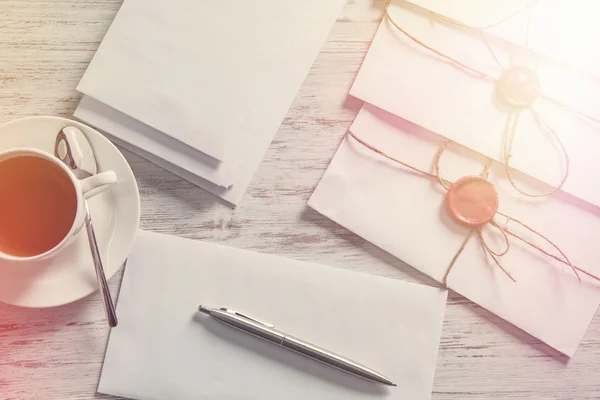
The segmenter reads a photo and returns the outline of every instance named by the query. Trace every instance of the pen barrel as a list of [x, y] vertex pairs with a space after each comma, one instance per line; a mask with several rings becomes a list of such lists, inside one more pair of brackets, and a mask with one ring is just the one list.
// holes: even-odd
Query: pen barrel
[[291, 351], [350, 374], [373, 381], [389, 385], [396, 386], [391, 380], [367, 367], [337, 354], [294, 337], [286, 335], [263, 323], [238, 314], [219, 309], [211, 309], [201, 306], [200, 311], [208, 314], [220, 322], [234, 328], [280, 346]]
[[365, 370], [366, 368], [344, 357], [296, 338], [290, 336], [286, 336], [281, 344], [282, 347], [323, 363], [327, 364], [339, 369], [349, 372], [354, 372], [358, 375], [360, 375], [360, 370]]
[[271, 328], [256, 322], [225, 312], [217, 310], [213, 310], [210, 315], [220, 322], [239, 330], [275, 344], [280, 345], [285, 337], [283, 334]]
[[351, 374], [373, 381], [389, 385], [394, 385], [391, 380], [367, 367], [335, 353], [290, 336], [285, 336], [282, 342], [281, 346], [289, 350], [305, 356], [319, 362]]

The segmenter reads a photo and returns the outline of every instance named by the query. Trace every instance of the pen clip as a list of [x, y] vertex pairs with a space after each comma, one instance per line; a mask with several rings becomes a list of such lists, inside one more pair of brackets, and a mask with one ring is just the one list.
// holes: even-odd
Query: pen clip
[[274, 328], [276, 327], [272, 324], [267, 323], [254, 318], [240, 312], [225, 308], [222, 308], [219, 310], [234, 314], [236, 315], [265, 326], [266, 327], [270, 328]]

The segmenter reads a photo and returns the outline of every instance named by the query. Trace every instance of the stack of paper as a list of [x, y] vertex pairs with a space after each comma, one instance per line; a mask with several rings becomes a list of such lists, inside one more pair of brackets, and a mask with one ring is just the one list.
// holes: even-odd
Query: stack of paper
[[180, 0], [126, 0], [120, 10], [78, 87], [84, 96], [74, 116], [106, 132], [120, 144], [213, 193], [235, 206], [239, 202], [346, 0], [260, 0], [248, 2], [230, 0], [208, 1]]
[[[112, 330], [100, 381], [99, 392], [136, 399], [172, 400], [225, 399], [280, 399], [293, 400], [316, 399], [344, 400], [397, 399], [425, 400], [430, 399], [447, 294], [444, 290], [226, 247], [141, 231], [126, 267], [117, 310], [121, 324]], [[352, 359], [385, 374], [395, 381], [398, 387], [390, 387], [360, 379], [228, 327], [196, 311], [199, 304], [230, 308], [275, 325], [277, 329]]]
[[[578, 267], [600, 277], [600, 247], [600, 163], [600, 126], [591, 119], [580, 116], [574, 108], [600, 121], [600, 80], [587, 73], [598, 59], [587, 50], [565, 60], [565, 53], [550, 45], [555, 36], [542, 34], [559, 28], [562, 38], [570, 38], [578, 45], [598, 35], [598, 25], [584, 23], [594, 12], [580, 7], [598, 7], [595, 3], [561, 6], [554, 0], [543, 1], [483, 33], [458, 27], [446, 21], [450, 18], [472, 26], [486, 26], [524, 6], [520, 1], [481, 2], [477, 0], [415, 0], [392, 2], [388, 12], [401, 28], [423, 44], [417, 44], [385, 17], [350, 93], [366, 102], [350, 129], [360, 140], [411, 166], [433, 173], [435, 157], [444, 139], [453, 141], [441, 157], [440, 170], [444, 177], [453, 182], [467, 175], [479, 175], [489, 159], [493, 160], [488, 177], [499, 193], [499, 211], [518, 220], [550, 239]], [[451, 288], [567, 355], [572, 357], [600, 303], [600, 283], [581, 273], [581, 283], [570, 268], [542, 252], [561, 257], [558, 250], [540, 236], [497, 213], [494, 221], [501, 227], [507, 227], [543, 251], [511, 236], [507, 253], [496, 258], [518, 282], [513, 282], [488, 255], [476, 235], [462, 247], [470, 231], [449, 216], [445, 190], [437, 180], [415, 172], [374, 152], [349, 135], [342, 143], [308, 205], [441, 282], [452, 264], [447, 284]], [[514, 184], [530, 193], [549, 191], [566, 172], [564, 156], [549, 127], [556, 133], [569, 158], [568, 178], [563, 188], [551, 196], [534, 198], [519, 194], [507, 179], [503, 149], [508, 108], [497, 99], [496, 78], [512, 66], [525, 66], [536, 72], [544, 96], [523, 109], [512, 148], [511, 166]], [[482, 228], [485, 241], [499, 254], [507, 246], [500, 229], [487, 225]], [[485, 79], [424, 47], [423, 43], [493, 78]], [[541, 115], [547, 127], [535, 120], [534, 111]], [[594, 36], [585, 35], [585, 30], [597, 32]], [[566, 19], [583, 23], [565, 24]]]

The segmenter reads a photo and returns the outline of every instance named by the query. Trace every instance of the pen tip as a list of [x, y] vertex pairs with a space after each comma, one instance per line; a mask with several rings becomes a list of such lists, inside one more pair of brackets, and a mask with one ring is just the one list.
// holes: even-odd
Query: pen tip
[[209, 315], [211, 314], [211, 312], [210, 308], [208, 308], [202, 305], [201, 304], [198, 308], [198, 311]]

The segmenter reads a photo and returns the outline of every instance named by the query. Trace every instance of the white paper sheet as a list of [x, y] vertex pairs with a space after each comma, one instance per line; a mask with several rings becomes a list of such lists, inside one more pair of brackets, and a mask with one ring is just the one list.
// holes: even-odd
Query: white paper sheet
[[[221, 246], [141, 231], [125, 270], [117, 311], [120, 323], [111, 333], [98, 392], [143, 400], [256, 399], [327, 399], [331, 400], [374, 399], [430, 399], [447, 293], [444, 290]], [[365, 364], [395, 380], [398, 387], [387, 387], [362, 380], [232, 329], [195, 312], [199, 304], [218, 307], [228, 307], [276, 325], [281, 330]]]
[[[348, 137], [343, 142], [309, 202], [309, 206], [440, 282], [468, 233], [467, 229], [455, 223], [446, 211], [445, 192], [438, 181], [410, 171], [384, 158]], [[512, 282], [486, 255], [477, 239], [472, 237], [463, 253], [459, 256], [447, 281], [450, 288], [569, 356], [573, 355], [600, 303], [600, 283], [583, 276], [581, 284], [569, 268], [511, 237], [509, 252], [498, 259], [518, 282]], [[500, 195], [500, 211], [520, 220], [547, 236], [563, 250], [574, 265], [600, 276], [600, 217], [597, 210], [566, 194], [543, 199], [524, 199], [513, 192], [499, 163], [493, 163], [490, 176]], [[413, 166], [433, 172], [433, 163], [442, 137], [370, 105], [364, 105], [350, 129], [362, 140]], [[455, 144], [446, 150], [441, 160], [441, 170], [444, 177], [452, 181], [466, 175], [479, 175], [487, 159], [475, 152]], [[498, 230], [485, 228], [484, 233], [489, 245], [497, 251], [503, 250], [503, 240]], [[555, 255], [554, 250], [534, 235], [512, 223], [509, 228]], [[496, 217], [496, 221], [504, 227], [504, 217]]]
[[[350, 94], [464, 145], [480, 153], [504, 162], [503, 148], [507, 109], [500, 104], [495, 93], [495, 83], [475, 76], [414, 43], [384, 18]], [[596, 161], [600, 150], [600, 126], [578, 116], [569, 110], [543, 99], [538, 99], [533, 106], [560, 138], [570, 159], [569, 176], [562, 190], [600, 207], [600, 164]], [[392, 16], [403, 28], [420, 40], [478, 70], [499, 78], [501, 70], [479, 36], [433, 20], [425, 10], [405, 2], [391, 5]], [[505, 68], [512, 63], [536, 68], [543, 92], [594, 116], [600, 119], [600, 81], [587, 75], [576, 73], [543, 60], [515, 45], [508, 46], [491, 36], [489, 40], [497, 58]], [[557, 186], [565, 172], [564, 157], [552, 135], [537, 122], [529, 110], [525, 110], [520, 120], [512, 149], [511, 166], [552, 186]]]
[[[343, 5], [346, 0], [290, 0], [286, 1], [262, 0], [249, 2], [229, 0], [211, 1], [172, 0], [127, 0], [122, 6], [79, 85], [77, 90], [216, 159], [230, 161], [236, 153], [232, 151], [243, 136], [257, 137], [267, 131], [273, 138]], [[128, 140], [117, 132], [112, 133], [121, 139]]]

